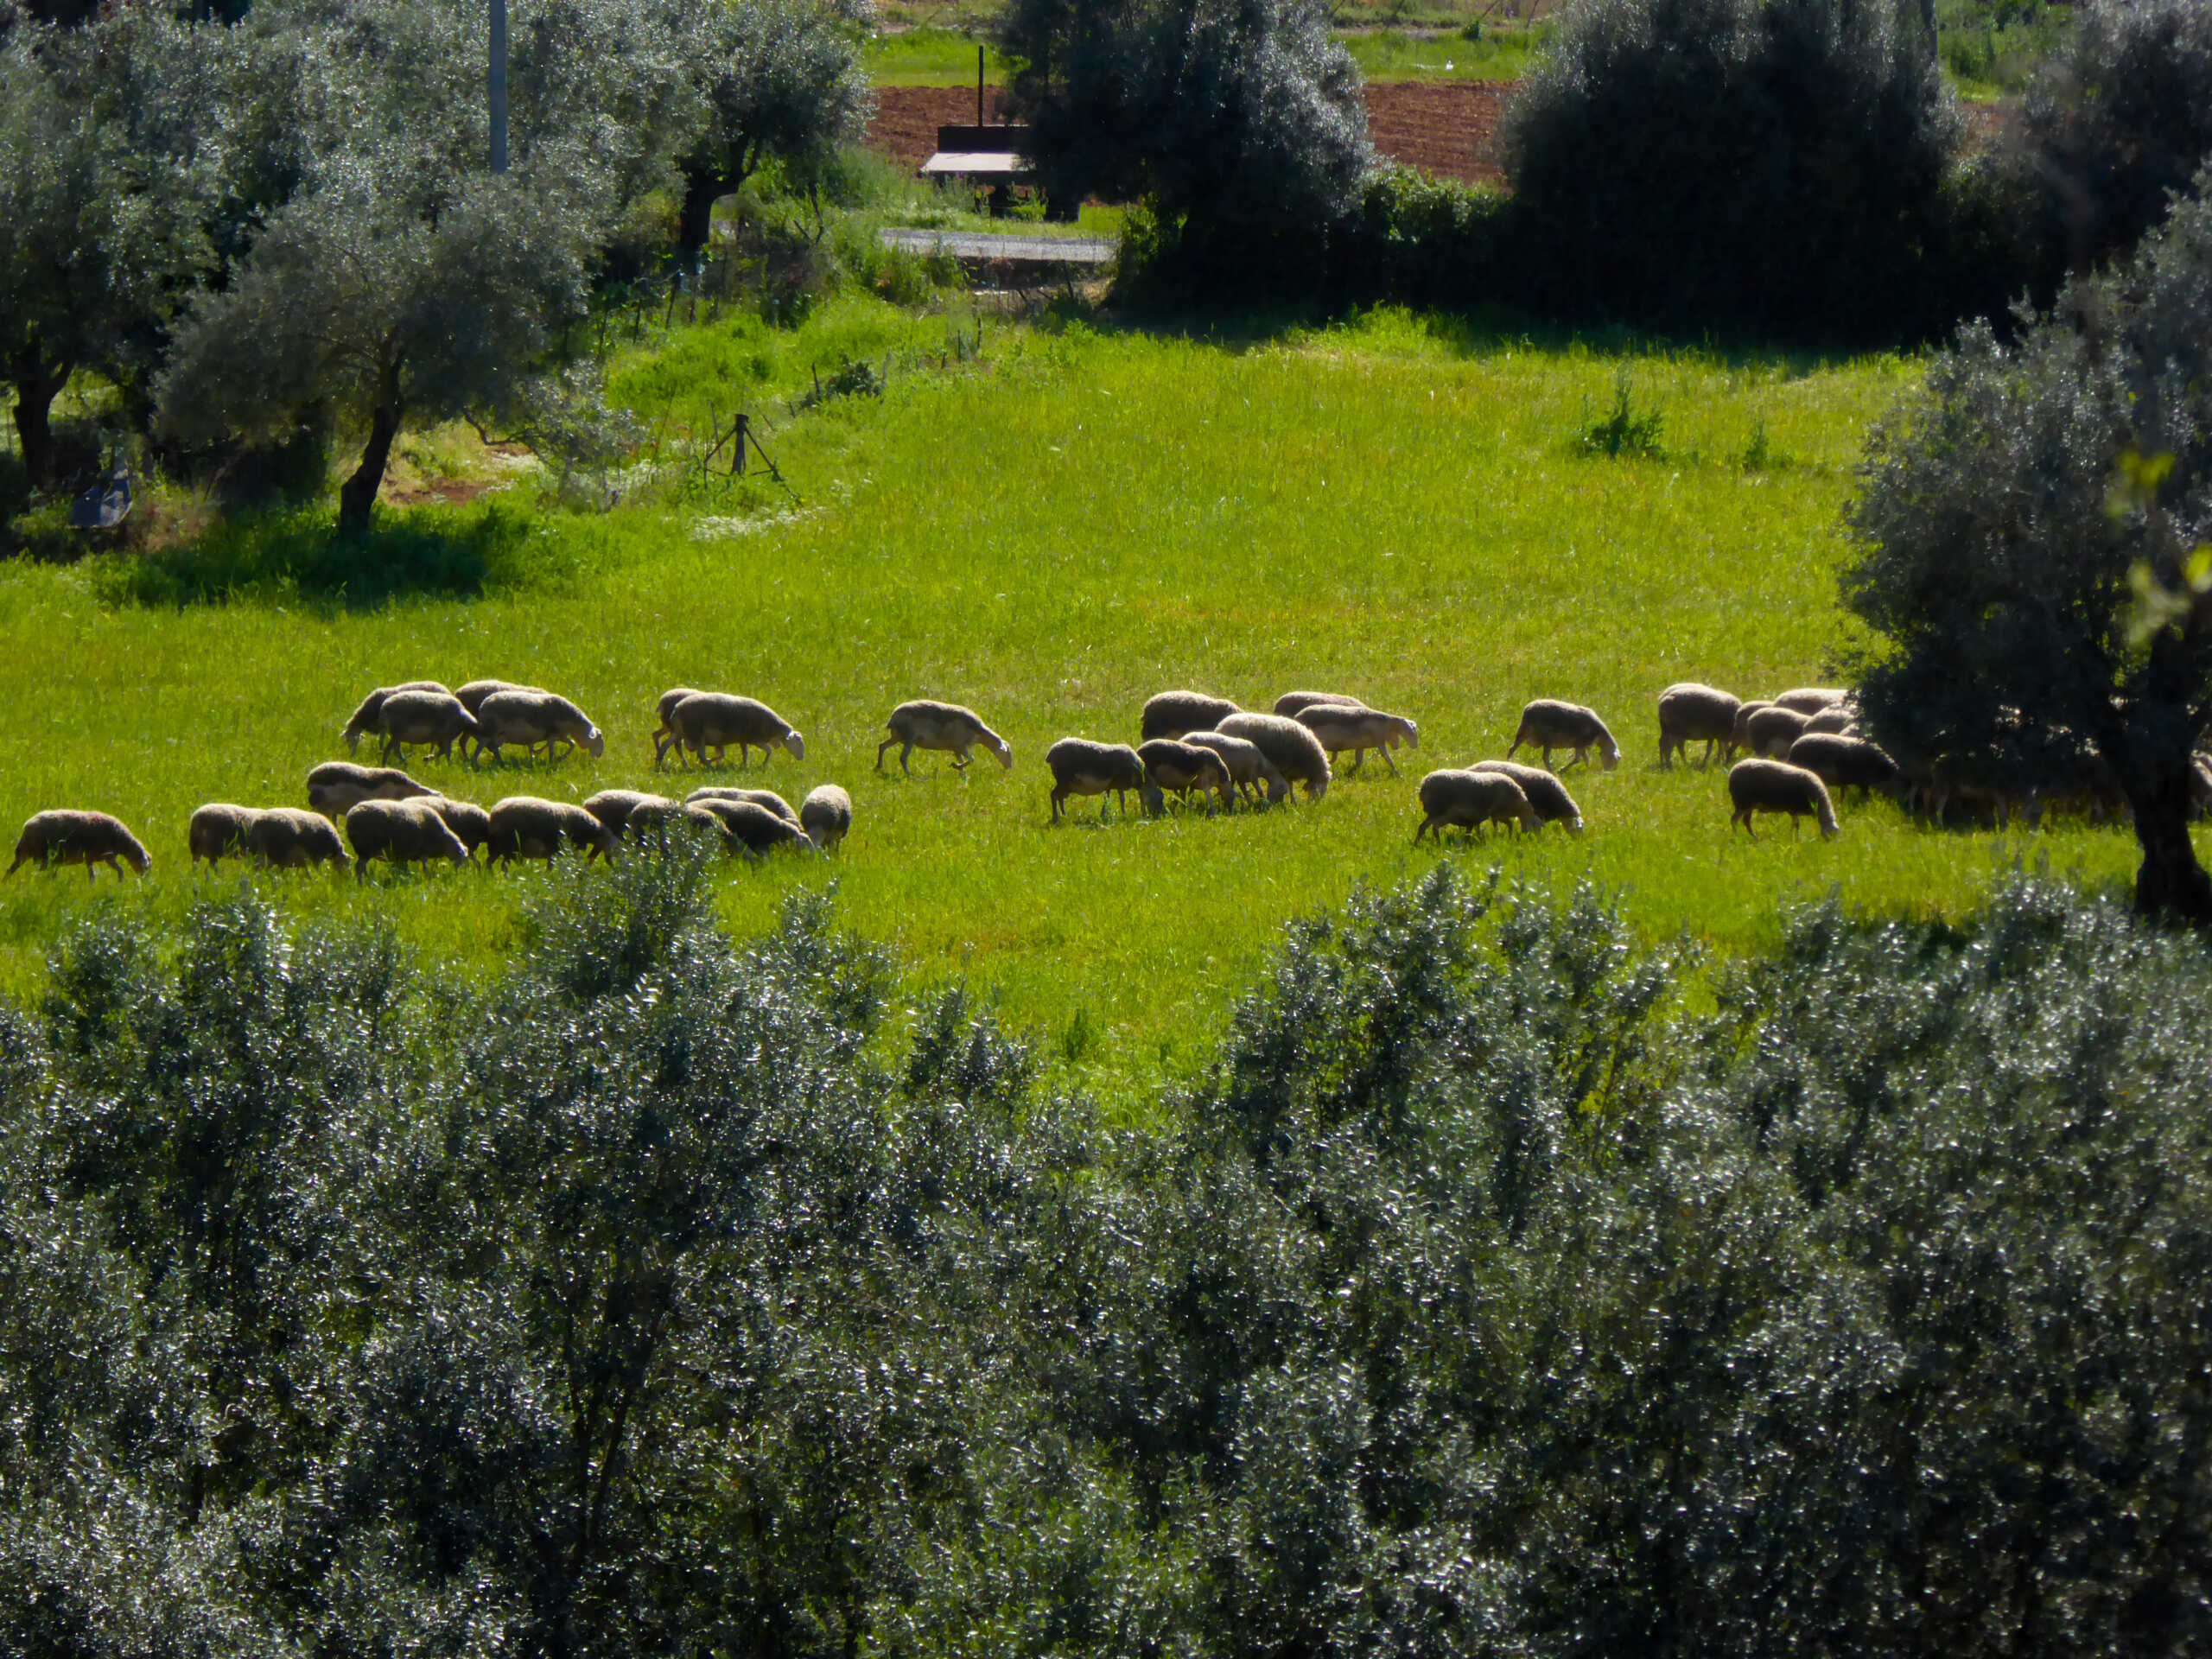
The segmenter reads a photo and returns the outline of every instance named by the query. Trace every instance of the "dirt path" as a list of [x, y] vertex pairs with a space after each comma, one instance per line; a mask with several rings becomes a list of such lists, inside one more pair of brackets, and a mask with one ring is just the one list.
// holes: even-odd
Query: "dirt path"
[[[1367, 87], [1370, 132], [1378, 152], [1440, 176], [1475, 182], [1500, 183], [1503, 178], [1491, 152], [1497, 123], [1511, 84], [1494, 82], [1376, 83]], [[878, 89], [879, 110], [866, 137], [868, 144], [907, 167], [918, 167], [934, 149], [937, 126], [974, 122], [976, 97], [972, 87], [884, 87]]]

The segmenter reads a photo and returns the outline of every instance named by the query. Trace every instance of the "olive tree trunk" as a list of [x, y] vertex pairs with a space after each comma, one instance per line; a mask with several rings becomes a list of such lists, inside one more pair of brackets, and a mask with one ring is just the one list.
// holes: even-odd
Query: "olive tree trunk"
[[72, 365], [48, 360], [33, 349], [14, 354], [9, 363], [9, 372], [17, 395], [15, 419], [26, 470], [33, 487], [43, 487], [52, 482], [54, 449], [51, 424], [51, 403], [67, 381]]
[[380, 402], [372, 413], [371, 432], [356, 471], [341, 485], [337, 528], [341, 535], [365, 534], [371, 524], [375, 501], [389, 462], [391, 450], [404, 412], [397, 400]]
[[2143, 861], [2136, 880], [2136, 910], [2147, 918], [2184, 922], [2199, 926], [2212, 925], [2212, 880], [2197, 861], [2190, 833], [2190, 778], [2188, 757], [2183, 753], [2176, 764], [2139, 765], [2127, 774], [2127, 791]]

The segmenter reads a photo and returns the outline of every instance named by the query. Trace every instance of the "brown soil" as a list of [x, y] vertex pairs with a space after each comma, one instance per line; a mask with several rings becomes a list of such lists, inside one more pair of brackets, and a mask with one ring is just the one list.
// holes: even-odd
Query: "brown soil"
[[[1503, 182], [1491, 149], [1510, 82], [1376, 83], [1366, 88], [1370, 134], [1379, 153], [1441, 176], [1474, 182]], [[975, 95], [972, 87], [884, 87], [878, 89], [879, 108], [867, 137], [868, 145], [908, 168], [918, 168], [934, 151], [937, 129], [941, 124], [971, 124], [975, 118]], [[991, 118], [999, 119], [994, 92]]]

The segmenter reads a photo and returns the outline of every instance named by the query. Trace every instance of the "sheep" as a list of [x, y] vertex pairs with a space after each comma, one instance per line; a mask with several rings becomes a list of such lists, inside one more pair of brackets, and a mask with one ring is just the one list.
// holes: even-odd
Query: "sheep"
[[539, 696], [549, 695], [540, 688], [488, 678], [471, 681], [456, 689], [452, 695], [466, 708], [472, 716], [478, 715], [483, 702], [490, 696], [501, 692], [520, 691]]
[[1192, 732], [1180, 741], [1213, 750], [1221, 756], [1237, 790], [1249, 799], [1256, 799], [1263, 788], [1269, 802], [1280, 801], [1288, 790], [1288, 782], [1256, 746], [1247, 740], [1217, 732]]
[[1425, 815], [1414, 837], [1418, 843], [1425, 833], [1456, 825], [1465, 829], [1471, 836], [1483, 824], [1496, 822], [1533, 832], [1540, 831], [1542, 822], [1519, 784], [1503, 773], [1463, 769], [1440, 769], [1426, 775], [1419, 787], [1419, 801]]
[[2192, 815], [2201, 817], [2212, 814], [2212, 756], [2198, 751], [2191, 755], [2190, 789], [2190, 809]]
[[1136, 751], [1127, 745], [1107, 744], [1071, 736], [1056, 741], [1047, 751], [1045, 759], [1055, 783], [1051, 796], [1052, 823], [1061, 820], [1065, 801], [1069, 796], [1116, 794], [1126, 816], [1128, 790], [1144, 791], [1147, 784], [1143, 763]]
[[1154, 695], [1145, 703], [1141, 718], [1141, 741], [1160, 738], [1179, 739], [1192, 732], [1218, 728], [1223, 719], [1243, 711], [1233, 702], [1189, 690], [1173, 690]]
[[671, 807], [677, 804], [665, 797], [632, 790], [609, 789], [601, 791], [585, 799], [581, 804], [618, 838], [625, 836], [630, 817], [639, 806], [651, 803], [665, 803]]
[[298, 808], [279, 807], [256, 812], [246, 831], [245, 850], [263, 864], [280, 869], [331, 863], [342, 872], [351, 861], [333, 822], [318, 812]]
[[354, 855], [357, 880], [365, 882], [370, 861], [380, 856], [394, 866], [442, 859], [458, 865], [469, 861], [467, 849], [423, 798], [372, 798], [361, 801], [345, 814], [344, 827]]
[[448, 689], [439, 682], [425, 681], [404, 682], [397, 685], [376, 688], [364, 698], [340, 732], [350, 753], [357, 752], [360, 738], [366, 734], [378, 729], [376, 719], [385, 701], [397, 692], [422, 691], [443, 694]]
[[1271, 712], [1287, 718], [1295, 718], [1308, 708], [1323, 704], [1363, 708], [1365, 700], [1345, 694], [1298, 690], [1283, 694], [1275, 702]]
[[799, 814], [782, 795], [772, 790], [723, 786], [707, 786], [692, 791], [685, 798], [687, 804], [702, 805], [713, 800], [747, 801], [764, 807], [795, 824], [801, 823]]
[[902, 772], [910, 772], [909, 759], [914, 749], [952, 753], [954, 769], [963, 771], [970, 762], [970, 748], [979, 745], [994, 753], [1006, 770], [1013, 767], [1011, 747], [966, 707], [927, 700], [905, 702], [893, 709], [887, 723], [890, 734], [879, 747], [876, 770], [883, 771], [885, 753], [894, 745], [900, 746]]
[[486, 861], [493, 866], [518, 858], [551, 859], [564, 842], [582, 849], [585, 859], [612, 856], [617, 839], [599, 818], [579, 805], [529, 797], [508, 797], [496, 803], [490, 810]]
[[1578, 806], [1555, 775], [1545, 770], [1506, 760], [1478, 761], [1470, 770], [1510, 777], [1518, 785], [1541, 823], [1561, 823], [1570, 834], [1580, 834], [1584, 823]]
[[751, 698], [703, 691], [682, 700], [671, 710], [670, 718], [680, 764], [687, 748], [697, 754], [702, 766], [707, 762], [707, 749], [713, 748], [716, 763], [725, 759], [727, 747], [734, 742], [741, 748], [741, 769], [749, 764], [749, 749], [754, 746], [763, 749], [764, 765], [773, 747], [783, 746], [796, 760], [804, 758], [803, 736], [765, 704]]
[[1300, 710], [1294, 718], [1317, 734], [1333, 766], [1337, 754], [1348, 750], [1356, 756], [1346, 775], [1357, 772], [1370, 748], [1380, 751], [1392, 776], [1397, 775], [1390, 753], [1402, 741], [1413, 749], [1419, 750], [1417, 725], [1411, 720], [1359, 705], [1316, 702]]
[[1224, 760], [1210, 747], [1170, 739], [1152, 739], [1140, 745], [1137, 751], [1147, 779], [1141, 793], [1147, 810], [1156, 816], [1165, 810], [1163, 791], [1173, 790], [1185, 797], [1191, 788], [1216, 791], [1224, 810], [1234, 803], [1234, 787]]
[[1893, 789], [1899, 775], [1896, 763], [1884, 750], [1870, 741], [1844, 734], [1808, 732], [1794, 741], [1785, 753], [1788, 764], [1815, 772], [1832, 791], [1856, 785], [1863, 801], [1872, 788]]
[[825, 854], [841, 842], [849, 830], [852, 820], [852, 804], [849, 793], [838, 785], [824, 784], [810, 791], [800, 804], [799, 818], [803, 829], [817, 849]]
[[1304, 784], [1308, 801], [1319, 801], [1325, 794], [1332, 775], [1328, 755], [1314, 732], [1297, 721], [1277, 715], [1239, 712], [1225, 717], [1216, 728], [1224, 734], [1254, 743], [1286, 780], [1283, 798], [1289, 797], [1289, 784]]
[[668, 745], [677, 741], [671, 716], [676, 707], [687, 698], [702, 694], [694, 688], [677, 686], [664, 691], [658, 701], [657, 709], [658, 723], [653, 736], [656, 750], [656, 766], [663, 762]]
[[1658, 698], [1659, 740], [1659, 765], [1667, 769], [1678, 752], [1687, 758], [1687, 744], [1702, 741], [1706, 746], [1701, 765], [1709, 767], [1716, 747], [1729, 744], [1741, 701], [1726, 691], [1697, 683], [1679, 683], [1666, 689]]
[[1809, 716], [1828, 707], [1848, 700], [1851, 693], [1842, 689], [1806, 687], [1783, 691], [1770, 701], [1776, 706], [1789, 709]]
[[[470, 710], [451, 694], [416, 690], [396, 691], [385, 700], [378, 714], [376, 728], [384, 737], [381, 758], [389, 760], [396, 755], [404, 757], [405, 745], [437, 746], [441, 758], [450, 759], [454, 741], [476, 737], [480, 724]], [[463, 754], [468, 752], [464, 740]]]
[[1784, 812], [1790, 816], [1794, 836], [1798, 832], [1800, 817], [1815, 816], [1823, 838], [1834, 838], [1840, 832], [1826, 785], [1816, 773], [1802, 767], [1772, 759], [1748, 759], [1732, 766], [1726, 779], [1732, 805], [1732, 829], [1739, 823], [1752, 839], [1757, 840], [1751, 820], [1757, 812]]
[[1813, 715], [1808, 721], [1805, 731], [1813, 734], [1856, 734], [1857, 710], [1847, 702], [1831, 705]]
[[311, 808], [335, 820], [343, 820], [353, 806], [370, 799], [402, 799], [429, 796], [435, 792], [396, 769], [366, 767], [350, 763], [332, 761], [318, 765], [310, 771], [307, 779], [308, 803]]
[[472, 858], [475, 850], [487, 842], [490, 834], [490, 817], [486, 810], [474, 804], [433, 795], [421, 803], [435, 813], [461, 842]]
[[247, 834], [259, 814], [254, 810], [230, 804], [213, 803], [197, 807], [189, 818], [188, 834], [190, 863], [195, 865], [203, 857], [213, 869], [225, 854], [245, 854]]
[[622, 834], [631, 844], [666, 848], [671, 830], [682, 827], [706, 834], [727, 848], [736, 846], [735, 841], [720, 817], [702, 805], [677, 802], [666, 797], [645, 796], [632, 804], [625, 817]]
[[739, 850], [758, 861], [779, 846], [813, 846], [798, 823], [756, 802], [713, 798], [690, 804], [711, 814], [721, 823], [732, 850]]
[[1751, 700], [1739, 705], [1726, 742], [1723, 747], [1723, 759], [1732, 762], [1738, 749], [1749, 750], [1751, 743], [1748, 728], [1751, 718], [1759, 712], [1774, 706], [1771, 702], [1763, 700]]
[[545, 743], [550, 757], [554, 743], [567, 741], [572, 752], [580, 746], [595, 758], [604, 754], [604, 739], [599, 728], [569, 699], [551, 693], [529, 690], [503, 690], [488, 695], [478, 708], [476, 743], [479, 752], [488, 749], [498, 761], [503, 744], [520, 743], [527, 747]]
[[1568, 765], [1586, 763], [1589, 748], [1599, 749], [1605, 771], [1616, 769], [1620, 749], [1601, 719], [1589, 708], [1550, 699], [1537, 699], [1525, 705], [1506, 759], [1510, 759], [1524, 743], [1541, 751], [1543, 766], [1549, 769], [1554, 748], [1572, 748], [1574, 758]]
[[1804, 734], [1810, 717], [1802, 712], [1776, 704], [1760, 710], [1745, 721], [1751, 754], [1754, 757], [1775, 759], [1786, 755], [1792, 743]]
[[25, 822], [7, 876], [25, 862], [35, 861], [43, 866], [84, 862], [89, 882], [96, 880], [95, 865], [105, 862], [121, 878], [121, 861], [129, 861], [142, 878], [150, 868], [151, 858], [124, 823], [107, 814], [91, 810], [51, 810], [38, 812]]

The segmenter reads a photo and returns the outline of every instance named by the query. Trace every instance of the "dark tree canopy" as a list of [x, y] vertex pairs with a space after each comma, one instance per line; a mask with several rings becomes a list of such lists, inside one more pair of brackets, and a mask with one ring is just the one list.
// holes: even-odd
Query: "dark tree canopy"
[[2047, 66], [2030, 90], [2023, 111], [2030, 188], [2041, 203], [2040, 231], [2051, 243], [2044, 253], [2057, 268], [2083, 272], [2129, 248], [2166, 214], [2169, 194], [2185, 191], [2199, 168], [2212, 161], [2212, 8], [2197, 0], [2082, 0], [2069, 48]]
[[1329, 10], [1317, 0], [1014, 0], [1001, 21], [1001, 46], [1017, 62], [1012, 100], [1034, 131], [1034, 157], [1051, 194], [1073, 200], [1094, 193], [1121, 200], [1149, 200], [1165, 218], [1229, 227], [1321, 227], [1344, 213], [1370, 159], [1360, 76], [1348, 53], [1328, 38]]
[[[2130, 799], [2145, 857], [2137, 893], [2143, 909], [2212, 923], [2212, 887], [2191, 852], [2188, 827], [2190, 757], [2212, 724], [2212, 616], [2194, 607], [2138, 645], [2130, 637], [2133, 572], [2170, 592], [2187, 592], [2192, 549], [2212, 539], [2212, 203], [2202, 186], [2116, 274], [2071, 286], [2054, 315], [2032, 321], [2014, 345], [1977, 326], [1932, 364], [1924, 393], [1876, 433], [1853, 523], [1864, 550], [1844, 579], [1844, 602], [1880, 635], [1882, 648], [1863, 677], [1861, 698], [1872, 728], [1906, 760], [2005, 766], [2062, 792], [2086, 749], [2100, 758]], [[2164, 472], [2152, 491], [2124, 492], [2126, 467]]]
[[1717, 322], [1847, 336], [1890, 334], [1942, 222], [1942, 188], [1960, 125], [1932, 56], [1892, 0], [1577, 0], [1548, 58], [1523, 81], [1507, 114], [1503, 141], [1535, 297], [1542, 304], [1602, 310], [1643, 321], [1709, 327]]

